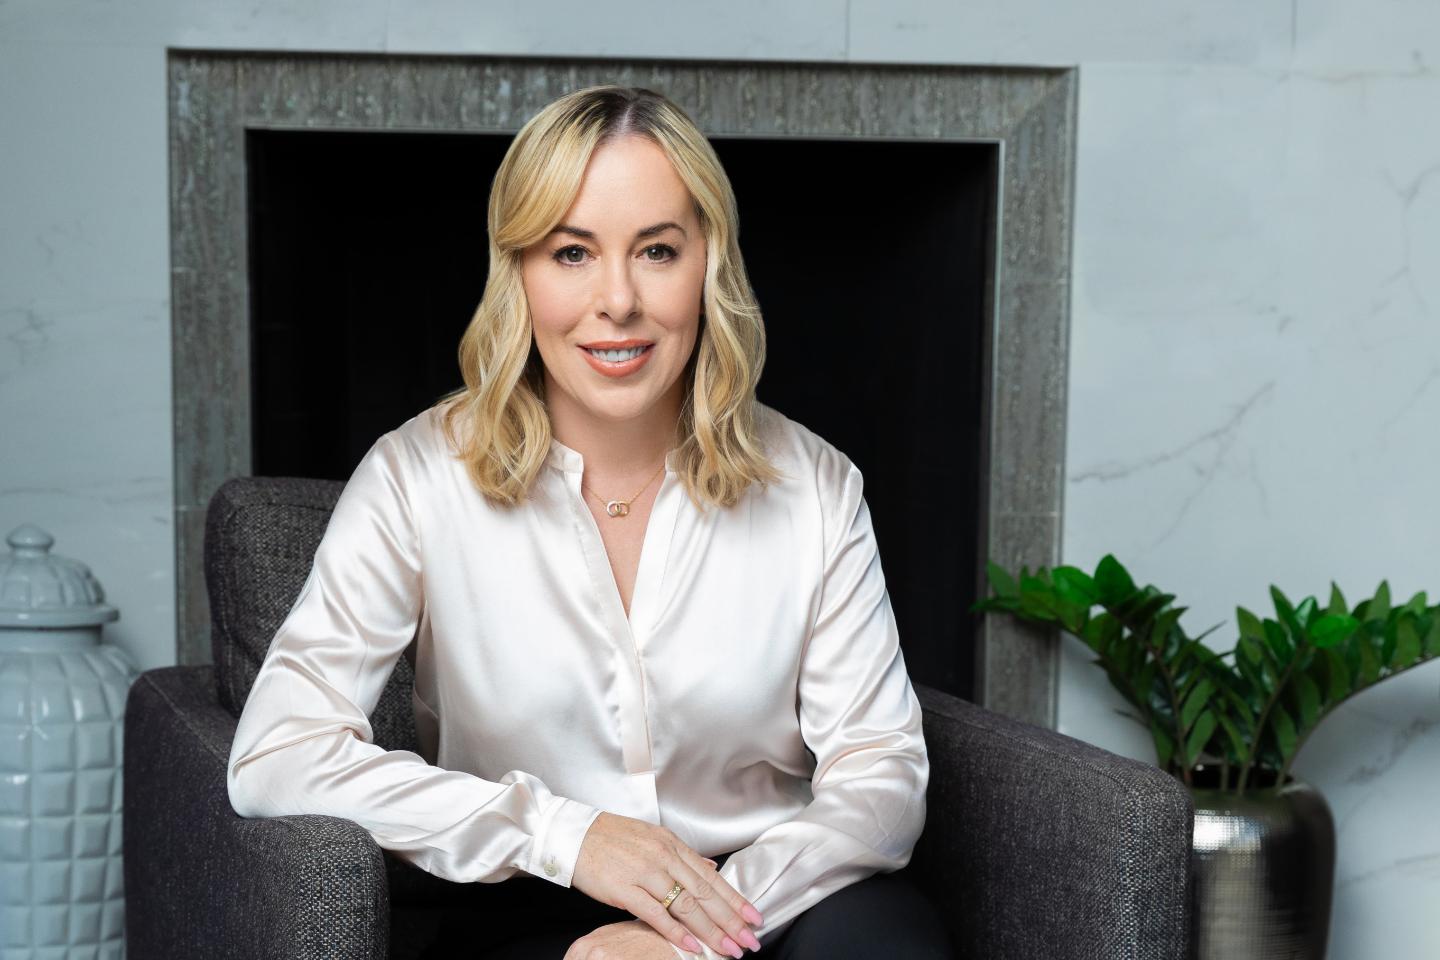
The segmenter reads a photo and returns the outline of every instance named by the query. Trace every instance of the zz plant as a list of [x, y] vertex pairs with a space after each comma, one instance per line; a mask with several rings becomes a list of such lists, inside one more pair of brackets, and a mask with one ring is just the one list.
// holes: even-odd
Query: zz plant
[[1352, 609], [1332, 581], [1328, 603], [1323, 608], [1313, 596], [1294, 604], [1275, 586], [1269, 587], [1275, 615], [1263, 617], [1237, 606], [1238, 637], [1233, 648], [1219, 653], [1201, 641], [1219, 625], [1192, 639], [1178, 623], [1186, 608], [1173, 606], [1175, 596], [1151, 586], [1140, 588], [1116, 558], [1106, 554], [1092, 575], [1070, 565], [1011, 572], [992, 562], [986, 566], [993, 595], [973, 605], [972, 610], [1004, 612], [1034, 623], [1054, 624], [1084, 641], [1096, 655], [1095, 661], [1136, 712], [1125, 714], [1149, 729], [1160, 767], [1193, 787], [1199, 766], [1220, 764], [1220, 788], [1242, 795], [1262, 783], [1277, 791], [1285, 782], [1295, 756], [1319, 723], [1344, 701], [1378, 682], [1440, 655], [1440, 604], [1428, 607], [1424, 591], [1399, 606], [1392, 604], [1387, 581]]

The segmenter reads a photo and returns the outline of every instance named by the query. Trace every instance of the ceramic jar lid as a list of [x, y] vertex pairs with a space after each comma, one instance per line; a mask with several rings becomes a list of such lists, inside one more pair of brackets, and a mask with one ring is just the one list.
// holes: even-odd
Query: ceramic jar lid
[[8, 533], [6, 541], [11, 548], [9, 554], [0, 554], [0, 627], [60, 628], [93, 626], [118, 619], [120, 611], [104, 602], [103, 589], [84, 563], [49, 552], [55, 540], [48, 532], [33, 524], [23, 524]]

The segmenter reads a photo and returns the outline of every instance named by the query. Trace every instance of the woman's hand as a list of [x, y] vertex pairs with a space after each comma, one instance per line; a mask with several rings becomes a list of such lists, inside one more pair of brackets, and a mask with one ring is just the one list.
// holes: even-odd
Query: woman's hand
[[645, 922], [634, 920], [604, 925], [575, 941], [565, 953], [563, 960], [674, 960], [674, 954], [668, 942]]
[[[703, 858], [666, 827], [603, 811], [590, 825], [582, 844], [570, 885], [594, 899], [632, 913], [666, 940], [689, 952], [702, 952], [697, 938], [719, 953], [737, 958], [743, 956], [742, 945], [758, 951], [759, 943], [748, 924], [762, 923], [761, 914], [717, 873], [713, 861]], [[668, 908], [660, 906], [677, 880], [684, 888]]]

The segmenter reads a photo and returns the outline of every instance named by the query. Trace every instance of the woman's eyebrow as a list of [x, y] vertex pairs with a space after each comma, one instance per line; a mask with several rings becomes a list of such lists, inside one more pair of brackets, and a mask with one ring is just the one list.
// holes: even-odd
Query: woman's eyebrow
[[[656, 235], [668, 229], [677, 229], [688, 237], [687, 231], [680, 225], [673, 221], [665, 221], [640, 229], [636, 234], [636, 238], [643, 238]], [[595, 232], [571, 225], [561, 224], [552, 230], [550, 234], [565, 233], [591, 240], [595, 239]]]

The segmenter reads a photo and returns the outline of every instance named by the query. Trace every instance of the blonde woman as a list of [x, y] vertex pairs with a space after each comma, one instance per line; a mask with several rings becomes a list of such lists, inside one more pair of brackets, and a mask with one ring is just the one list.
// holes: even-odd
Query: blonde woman
[[[459, 347], [464, 387], [377, 439], [344, 488], [297, 600], [274, 637], [240, 718], [227, 776], [231, 803], [243, 817], [322, 813], [353, 819], [396, 856], [450, 881], [490, 883], [473, 915], [453, 914], [428, 956], [651, 960], [742, 955], [762, 948], [779, 958], [948, 957], [947, 938], [933, 906], [902, 874], [925, 820], [929, 768], [918, 701], [907, 677], [857, 467], [823, 438], [754, 399], [765, 351], [764, 327], [740, 258], [733, 190], [711, 146], [679, 107], [654, 91], [608, 85], [576, 91], [548, 105], [517, 134], [494, 179], [488, 213], [490, 269], [484, 297]], [[395, 664], [413, 643], [418, 754], [376, 746], [368, 719]]]

